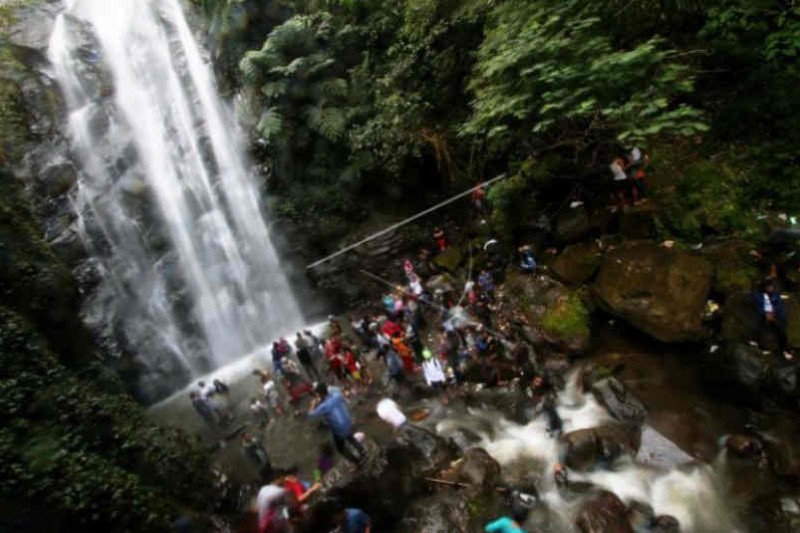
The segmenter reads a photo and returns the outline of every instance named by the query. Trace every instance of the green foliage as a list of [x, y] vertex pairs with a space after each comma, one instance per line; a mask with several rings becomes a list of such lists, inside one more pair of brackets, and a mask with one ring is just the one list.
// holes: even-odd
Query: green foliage
[[16, 313], [0, 307], [0, 461], [0, 474], [4, 481], [0, 489], [0, 501], [19, 503], [13, 510], [5, 510], [3, 521], [21, 526], [43, 522], [37, 514], [47, 509], [47, 530], [161, 531], [167, 529], [181, 506], [205, 509], [215, 501], [207, 456], [176, 431], [158, 428], [146, 420], [143, 410], [126, 396], [98, 392], [89, 380], [78, 377], [61, 364], [43, 339]]
[[16, 177], [3, 169], [0, 173], [0, 380], [0, 504], [3, 525], [19, 531], [164, 531], [182, 508], [208, 510], [217, 503], [208, 456], [184, 435], [149, 423], [142, 408], [123, 392], [123, 386], [105, 365], [93, 359], [93, 348], [81, 325], [77, 307], [79, 296], [68, 269], [59, 262], [42, 238], [42, 232]]
[[591, 146], [620, 142], [633, 143], [663, 135], [693, 135], [707, 129], [698, 111], [678, 102], [679, 97], [694, 90], [689, 68], [677, 61], [676, 52], [665, 47], [663, 41], [653, 38], [631, 49], [623, 50], [615, 48], [609, 35], [604, 33], [600, 18], [580, 7], [578, 2], [544, 1], [502, 2], [494, 9], [485, 39], [478, 52], [478, 61], [469, 87], [473, 95], [473, 114], [463, 128], [463, 134], [486, 137], [502, 148], [521, 138], [542, 148], [558, 145], [568, 146], [579, 152]]
[[669, 173], [676, 183], [675, 191], [666, 191], [657, 197], [662, 205], [667, 222], [674, 235], [692, 242], [701, 242], [706, 235], [728, 235], [753, 236], [759, 232], [757, 224], [758, 205], [749, 193], [750, 184], [761, 179], [757, 173], [757, 168], [746, 164], [744, 160], [733, 153], [723, 153], [697, 158], [686, 158], [686, 152], [682, 150], [659, 153], [658, 172]]

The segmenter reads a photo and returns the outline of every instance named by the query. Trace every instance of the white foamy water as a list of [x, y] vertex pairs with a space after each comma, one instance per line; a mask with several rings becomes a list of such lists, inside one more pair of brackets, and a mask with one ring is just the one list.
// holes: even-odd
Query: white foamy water
[[[597, 487], [611, 491], [627, 503], [638, 501], [651, 505], [657, 515], [670, 515], [679, 519], [682, 533], [743, 533], [728, 502], [723, 456], [713, 465], [696, 463], [668, 469], [639, 464], [628, 458], [623, 458], [615, 464], [613, 470], [596, 470], [585, 473], [570, 471], [570, 482], [588, 481]], [[444, 419], [437, 426], [437, 432], [447, 435], [460, 428], [465, 428], [481, 440], [476, 445], [482, 447], [506, 469], [536, 474], [540, 496], [549, 513], [549, 527], [557, 527], [559, 531], [570, 531], [580, 508], [580, 499], [567, 499], [555, 485], [552, 476], [554, 466], [559, 460], [559, 441], [547, 434], [547, 422], [543, 414], [524, 425], [517, 424], [494, 412], [471, 410], [468, 417]], [[591, 394], [582, 394], [577, 388], [577, 374], [573, 374], [566, 388], [558, 396], [557, 409], [564, 422], [564, 432], [595, 427], [614, 420]], [[531, 522], [537, 522], [535, 515]]]
[[250, 172], [231, 114], [219, 98], [212, 73], [192, 35], [178, 0], [68, 0], [51, 37], [49, 55], [69, 109], [69, 139], [83, 167], [74, 204], [81, 221], [85, 245], [100, 262], [101, 286], [85, 312], [90, 325], [124, 341], [146, 367], [166, 375], [179, 370], [186, 376], [196, 376], [227, 364], [268, 344], [279, 333], [298, 329], [304, 320], [275, 252], [262, 211], [256, 179]]

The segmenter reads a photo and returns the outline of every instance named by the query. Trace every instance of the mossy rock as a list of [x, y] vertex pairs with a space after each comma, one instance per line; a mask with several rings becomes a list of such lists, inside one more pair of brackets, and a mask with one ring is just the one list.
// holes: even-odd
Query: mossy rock
[[433, 261], [436, 266], [450, 273], [456, 273], [463, 260], [463, 254], [459, 247], [451, 246], [445, 250], [438, 254]]
[[588, 311], [577, 294], [570, 293], [561, 296], [554, 304], [548, 307], [541, 321], [542, 329], [547, 335], [563, 339], [579, 339], [588, 338], [590, 334], [589, 319]]
[[19, 85], [14, 81], [0, 77], [0, 146], [3, 158], [12, 159], [18, 159], [24, 152], [25, 146], [32, 138], [28, 125], [30, 121]]
[[519, 274], [513, 274], [508, 276], [502, 290], [514, 309], [526, 317], [529, 325], [537, 330], [542, 339], [566, 352], [579, 353], [587, 350], [590, 340], [590, 312], [576, 291], [551, 278], [544, 276], [530, 276]]

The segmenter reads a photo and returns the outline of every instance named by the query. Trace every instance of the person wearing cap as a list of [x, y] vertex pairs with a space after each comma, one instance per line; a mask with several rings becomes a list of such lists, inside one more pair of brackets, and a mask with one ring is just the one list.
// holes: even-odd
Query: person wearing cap
[[[361, 464], [366, 458], [366, 452], [363, 446], [355, 437], [354, 427], [344, 398], [339, 390], [333, 387], [329, 390], [325, 383], [318, 383], [315, 387], [320, 403], [312, 408], [308, 413], [308, 417], [325, 417], [331, 429], [335, 446], [341, 455], [354, 464]], [[347, 448], [346, 443], [350, 444], [358, 453], [356, 456]]]
[[425, 348], [422, 352], [423, 359], [422, 368], [426, 383], [431, 387], [435, 389], [443, 389], [446, 382], [446, 377], [443, 368], [439, 359], [434, 357], [429, 349]]

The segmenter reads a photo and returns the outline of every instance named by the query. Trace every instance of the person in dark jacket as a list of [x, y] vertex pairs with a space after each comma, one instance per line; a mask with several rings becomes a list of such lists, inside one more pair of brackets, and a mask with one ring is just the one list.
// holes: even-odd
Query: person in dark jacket
[[785, 307], [781, 296], [773, 280], [769, 279], [761, 283], [758, 290], [754, 296], [754, 300], [757, 311], [761, 319], [760, 328], [774, 331], [779, 344], [780, 353], [787, 355], [786, 314]]

